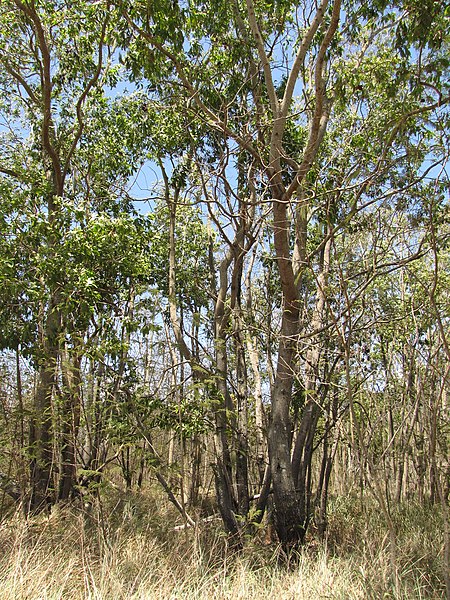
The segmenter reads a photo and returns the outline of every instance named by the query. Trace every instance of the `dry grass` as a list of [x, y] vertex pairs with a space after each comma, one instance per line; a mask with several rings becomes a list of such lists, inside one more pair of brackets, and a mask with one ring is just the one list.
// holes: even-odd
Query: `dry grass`
[[276, 547], [264, 547], [251, 539], [241, 553], [232, 552], [218, 529], [209, 528], [202, 531], [172, 532], [174, 516], [169, 507], [161, 507], [161, 502], [130, 495], [112, 499], [90, 517], [69, 508], [52, 512], [51, 517], [41, 517], [25, 522], [21, 515], [14, 515], [0, 525], [0, 600], [73, 600], [77, 599], [114, 600], [202, 600], [240, 600], [270, 596], [279, 599], [364, 599], [395, 598], [401, 600], [444, 598], [441, 524], [437, 510], [416, 507], [403, 508], [396, 516], [398, 531], [397, 569], [398, 585], [394, 588], [391, 562], [386, 533], [377, 510], [369, 511], [355, 501], [342, 501], [332, 506], [328, 542], [320, 543], [311, 536], [303, 553], [288, 565], [284, 564]]

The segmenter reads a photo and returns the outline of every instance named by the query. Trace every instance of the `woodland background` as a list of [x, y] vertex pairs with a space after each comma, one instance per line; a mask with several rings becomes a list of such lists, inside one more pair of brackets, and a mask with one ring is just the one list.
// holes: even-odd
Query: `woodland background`
[[3, 597], [244, 598], [266, 593], [279, 597], [438, 598], [449, 594], [449, 397], [450, 383], [449, 40], [450, 5], [447, 1], [419, 0], [328, 1], [252, 0], [213, 1], [139, 0], [2, 0], [0, 7], [0, 391], [0, 543], [3, 547]]

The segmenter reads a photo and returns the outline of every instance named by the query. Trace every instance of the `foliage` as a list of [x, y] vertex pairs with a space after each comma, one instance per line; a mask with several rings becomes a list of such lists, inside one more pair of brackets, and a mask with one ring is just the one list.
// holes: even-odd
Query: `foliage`
[[[355, 586], [357, 595], [366, 584], [375, 598], [393, 585], [398, 596], [420, 590], [407, 576], [404, 591], [398, 574], [414, 567], [400, 554], [402, 514], [395, 509], [409, 495], [444, 506], [448, 499], [448, 426], [445, 415], [448, 395], [449, 255], [449, 3], [430, 0], [378, 0], [363, 2], [266, 0], [191, 2], [5, 0], [0, 7], [0, 346], [8, 366], [0, 373], [0, 431], [8, 453], [1, 466], [18, 479], [24, 499], [41, 485], [65, 500], [87, 488], [102, 499], [104, 481], [120, 465], [127, 488], [142, 484], [147, 473], [154, 474], [187, 524], [196, 521], [188, 513], [208, 497], [212, 480], [216, 487], [216, 507], [234, 541], [248, 539], [244, 524], [263, 516], [264, 508], [250, 503], [269, 489], [279, 538], [288, 554], [303, 539], [309, 522], [326, 529], [328, 496], [339, 491], [342, 498], [357, 485], [374, 496], [380, 509], [376, 527], [379, 564], [391, 572], [381, 584], [365, 570]], [[142, 215], [133, 199], [138, 187], [146, 186], [148, 213]], [[436, 562], [427, 560], [431, 592], [439, 587]], [[362, 536], [359, 508], [352, 503], [349, 513]]]

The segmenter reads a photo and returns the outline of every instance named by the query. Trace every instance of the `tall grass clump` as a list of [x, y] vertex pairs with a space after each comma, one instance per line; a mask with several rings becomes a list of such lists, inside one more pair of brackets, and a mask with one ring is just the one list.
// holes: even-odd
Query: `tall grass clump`
[[403, 506], [393, 515], [398, 533], [398, 566], [400, 586], [394, 589], [392, 584], [386, 531], [379, 512], [375, 507], [350, 498], [336, 500], [331, 504], [329, 531], [324, 540], [315, 539], [313, 527], [302, 553], [286, 559], [276, 545], [263, 545], [262, 540], [249, 535], [242, 551], [235, 552], [221, 531], [219, 522], [211, 522], [197, 529], [174, 529], [178, 519], [170, 506], [157, 496], [115, 493], [88, 512], [69, 506], [55, 510], [49, 515], [25, 520], [19, 512], [0, 523], [0, 600], [70, 600], [81, 599], [110, 600], [195, 600], [237, 600], [269, 595], [278, 599], [326, 598], [346, 600], [392, 598], [405, 600], [443, 598], [442, 525], [439, 512], [435, 507]]

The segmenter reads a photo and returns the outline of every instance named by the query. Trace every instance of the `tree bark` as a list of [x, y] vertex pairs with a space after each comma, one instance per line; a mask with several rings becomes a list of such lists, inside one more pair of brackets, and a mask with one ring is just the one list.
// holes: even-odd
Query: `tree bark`
[[50, 301], [42, 333], [42, 353], [40, 358], [41, 364], [34, 396], [34, 403], [33, 412], [30, 422], [30, 450], [31, 454], [30, 467], [30, 480], [31, 494], [29, 504], [29, 509], [34, 512], [44, 509], [55, 500], [55, 492], [53, 482], [53, 413], [52, 400], [56, 383], [56, 373], [59, 354], [58, 338], [60, 333], [60, 314], [55, 296], [53, 296]]
[[59, 487], [59, 500], [68, 500], [73, 492], [76, 481], [77, 459], [77, 442], [80, 423], [81, 405], [81, 355], [77, 355], [70, 357], [67, 351], [64, 354], [62, 369], [64, 390], [64, 399], [62, 421], [61, 469]]

